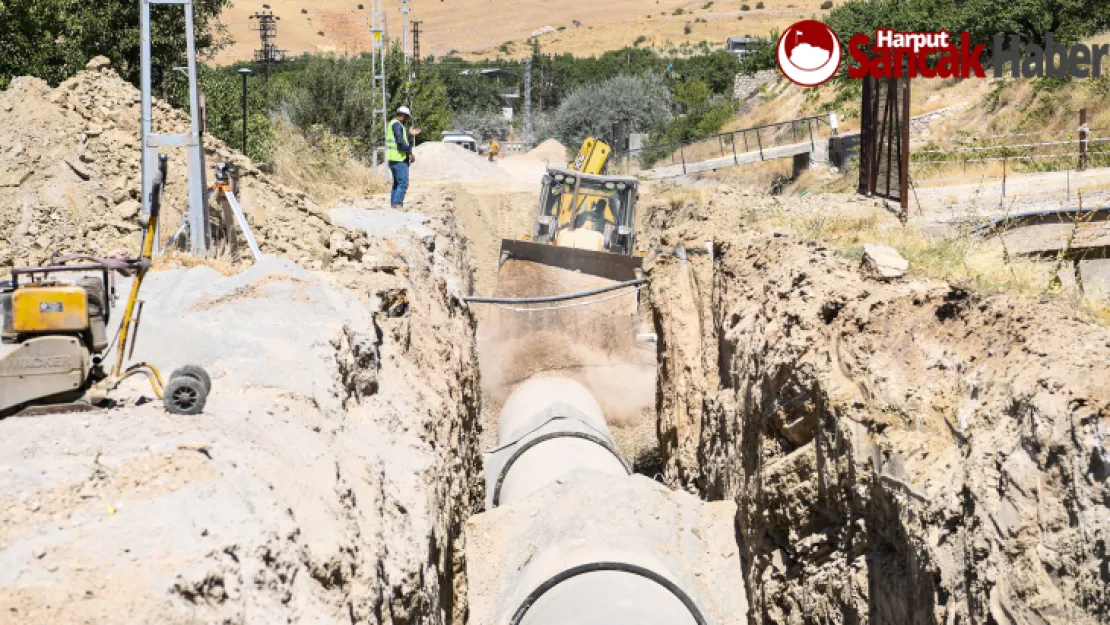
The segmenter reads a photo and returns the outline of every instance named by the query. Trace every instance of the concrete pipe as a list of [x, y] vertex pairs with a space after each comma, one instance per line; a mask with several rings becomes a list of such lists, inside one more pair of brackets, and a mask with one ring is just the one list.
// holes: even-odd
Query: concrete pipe
[[618, 451], [597, 401], [585, 387], [571, 380], [556, 378], [541, 378], [527, 381], [508, 398], [501, 412], [499, 424], [499, 447], [488, 454], [486, 461], [487, 509], [528, 497], [575, 469], [584, 468], [606, 474], [626, 476], [631, 474], [631, 467]]
[[514, 613], [509, 625], [706, 625], [706, 621], [690, 597], [669, 579], [649, 569], [622, 562], [589, 563], [563, 571], [533, 591]]

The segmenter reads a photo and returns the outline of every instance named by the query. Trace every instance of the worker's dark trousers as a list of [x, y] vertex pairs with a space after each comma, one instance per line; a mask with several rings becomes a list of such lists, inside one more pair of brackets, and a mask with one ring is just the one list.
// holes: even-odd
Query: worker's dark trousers
[[391, 161], [389, 164], [393, 177], [393, 181], [391, 197], [391, 206], [399, 206], [403, 205], [409, 182], [409, 163], [406, 161]]

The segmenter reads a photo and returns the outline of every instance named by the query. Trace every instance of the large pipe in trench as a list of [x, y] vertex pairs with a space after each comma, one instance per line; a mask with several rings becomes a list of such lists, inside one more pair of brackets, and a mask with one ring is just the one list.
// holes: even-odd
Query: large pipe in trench
[[[593, 544], [575, 527], [568, 527], [559, 541], [549, 545], [520, 571], [510, 625], [704, 625], [706, 621], [686, 591], [675, 580], [679, 578], [652, 552], [653, 545], [623, 544]], [[601, 474], [627, 476], [632, 469], [618, 451], [599, 404], [588, 390], [574, 381], [558, 378], [539, 378], [524, 383], [507, 400], [500, 415], [498, 448], [491, 453], [486, 462], [487, 505], [489, 509], [524, 499], [578, 469], [588, 469]]]

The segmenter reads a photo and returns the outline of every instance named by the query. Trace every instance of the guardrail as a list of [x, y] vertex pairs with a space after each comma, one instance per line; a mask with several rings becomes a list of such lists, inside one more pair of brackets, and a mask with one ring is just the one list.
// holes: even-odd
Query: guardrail
[[[760, 161], [767, 160], [764, 153], [770, 148], [809, 142], [812, 151], [816, 151], [817, 141], [826, 139], [835, 133], [830, 116], [822, 115], [801, 118], [735, 130], [685, 142], [650, 145], [620, 153], [628, 162], [638, 158], [640, 168], [682, 165], [682, 172], [686, 174], [687, 164], [717, 159], [732, 158], [735, 164], [740, 164], [741, 155], [758, 152]], [[829, 129], [828, 136], [821, 137], [821, 124]]]

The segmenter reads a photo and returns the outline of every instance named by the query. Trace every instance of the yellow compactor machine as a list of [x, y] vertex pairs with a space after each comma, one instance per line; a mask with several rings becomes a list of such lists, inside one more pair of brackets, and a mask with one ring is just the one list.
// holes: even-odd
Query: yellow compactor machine
[[519, 240], [502, 240], [501, 263], [511, 259], [533, 262], [580, 272], [622, 282], [638, 279], [643, 259], [636, 252], [635, 222], [639, 180], [628, 176], [611, 176], [606, 174], [611, 148], [607, 143], [599, 139], [590, 138], [585, 141], [577, 158], [565, 168], [549, 168], [543, 179], [539, 207], [532, 234]]
[[[144, 236], [140, 256], [133, 259], [104, 259], [79, 256], [54, 259], [50, 266], [12, 269], [11, 279], [0, 284], [0, 418], [18, 413], [65, 412], [90, 408], [102, 401], [127, 378], [144, 374], [169, 413], [196, 414], [203, 410], [212, 382], [203, 368], [189, 365], [175, 371], [166, 384], [157, 368], [144, 362], [124, 368], [124, 360], [137, 337], [142, 304], [138, 297], [143, 279], [150, 269], [153, 244], [157, 228], [166, 163], [163, 157], [154, 185], [150, 214], [144, 216]], [[110, 367], [106, 361], [112, 345], [108, 334], [115, 272], [134, 277], [118, 333], [116, 358]]]

